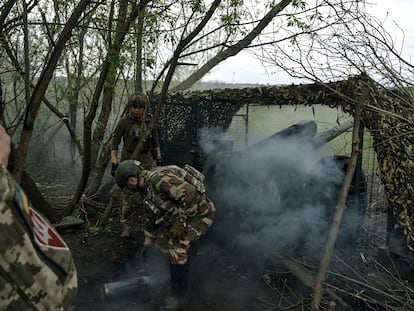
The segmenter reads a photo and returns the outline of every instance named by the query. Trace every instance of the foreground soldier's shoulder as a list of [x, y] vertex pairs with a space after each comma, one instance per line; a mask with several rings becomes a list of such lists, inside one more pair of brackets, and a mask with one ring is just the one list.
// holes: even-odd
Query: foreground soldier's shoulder
[[3, 164], [0, 164], [0, 201], [1, 203], [7, 200], [9, 200], [13, 199], [15, 191], [16, 188], [12, 177], [8, 171], [4, 166]]
[[[0, 164], [0, 226], [2, 234], [10, 238], [6, 248], [0, 247], [0, 261], [9, 286], [0, 289], [0, 310], [44, 310], [47, 305], [49, 310], [66, 310], [76, 297], [77, 289], [77, 274], [72, 255], [63, 240], [49, 223], [31, 207], [27, 197], [7, 170]], [[0, 284], [2, 280], [0, 276]]]
[[2, 203], [5, 199], [5, 194], [7, 186], [7, 178], [4, 166], [1, 163], [0, 166], [0, 200]]

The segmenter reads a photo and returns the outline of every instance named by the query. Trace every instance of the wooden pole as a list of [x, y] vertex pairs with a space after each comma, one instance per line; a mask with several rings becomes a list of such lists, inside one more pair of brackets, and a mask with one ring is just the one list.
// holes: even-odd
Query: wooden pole
[[319, 309], [323, 290], [322, 285], [325, 279], [328, 268], [330, 263], [338, 233], [344, 210], [346, 206], [346, 200], [355, 171], [358, 157], [360, 152], [359, 147], [359, 128], [363, 106], [369, 95], [369, 90], [366, 88], [362, 95], [358, 99], [355, 111], [352, 138], [352, 149], [350, 161], [344, 180], [335, 211], [334, 217], [331, 226], [327, 242], [326, 243], [324, 253], [319, 266], [318, 272], [315, 278], [313, 287], [311, 308], [315, 311]]

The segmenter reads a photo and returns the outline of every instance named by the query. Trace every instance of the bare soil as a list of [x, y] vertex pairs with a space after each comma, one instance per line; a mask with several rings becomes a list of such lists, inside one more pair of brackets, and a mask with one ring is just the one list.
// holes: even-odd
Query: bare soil
[[[149, 259], [150, 263], [143, 263], [140, 255], [141, 247], [133, 235], [130, 239], [120, 238], [120, 228], [117, 222], [111, 222], [106, 228], [93, 233], [87, 228], [80, 229], [70, 232], [66, 231], [61, 233], [63, 237], [73, 252], [78, 274], [79, 289], [77, 298], [74, 305], [74, 310], [116, 310], [120, 308], [124, 310], [157, 310], [157, 305], [168, 293], [169, 284], [167, 280], [169, 276], [167, 258], [162, 254], [154, 250]], [[215, 264], [214, 259], [210, 258], [197, 260], [203, 256], [202, 251], [191, 256], [189, 288], [189, 304], [186, 310], [266, 310], [261, 308], [255, 309], [256, 304], [265, 303], [271, 306], [277, 302], [273, 290], [269, 288], [263, 280], [261, 271], [254, 271], [230, 260], [225, 265], [221, 259], [219, 265]], [[161, 281], [144, 289], [140, 288], [112, 298], [105, 298], [102, 293], [102, 286], [106, 283], [129, 279], [141, 275], [149, 275], [153, 278]]]
[[[79, 311], [88, 310], [157, 310], [158, 303], [167, 295], [169, 286], [168, 279], [169, 275], [167, 258], [154, 248], [145, 263], [141, 256], [141, 248], [137, 234], [133, 233], [131, 239], [120, 238], [120, 229], [116, 209], [106, 225], [103, 229], [87, 223], [80, 229], [63, 231], [61, 234], [73, 252], [78, 274], [79, 290], [73, 309]], [[208, 240], [201, 240], [192, 253], [190, 261], [189, 304], [185, 310], [197, 310], [201, 311], [244, 310], [254, 311], [265, 310], [307, 310], [310, 304], [311, 288], [307, 287], [283, 265], [274, 256], [270, 261], [258, 258], [253, 262], [249, 259], [243, 259], [242, 255], [220, 250], [211, 252], [211, 247], [204, 249], [203, 243], [212, 243]], [[106, 299], [101, 292], [104, 284], [128, 279], [143, 275], [149, 276], [153, 282], [147, 287], [125, 292], [125, 294]], [[358, 247], [363, 249], [364, 258], [358, 257], [351, 259], [343, 255], [340, 259], [349, 264], [367, 270], [371, 268], [362, 260], [371, 261], [376, 255], [375, 241], [363, 238]], [[366, 310], [354, 301], [349, 301], [348, 305], [353, 305], [357, 308], [352, 310]], [[327, 297], [323, 302], [327, 308], [331, 297]], [[89, 221], [93, 224], [97, 220], [90, 216]], [[336, 310], [348, 310], [337, 306]], [[366, 242], [371, 241], [371, 246]]]
[[[73, 306], [73, 311], [108, 310], [157, 310], [159, 304], [168, 293], [169, 289], [169, 275], [168, 258], [155, 248], [150, 250], [147, 260], [143, 262], [141, 254], [141, 244], [137, 232], [132, 232], [130, 239], [120, 238], [121, 228], [119, 221], [119, 204], [114, 206], [113, 210], [105, 226], [101, 227], [96, 226], [99, 218], [104, 212], [106, 205], [99, 203], [92, 205], [90, 201], [83, 203], [76, 214], [85, 221], [84, 225], [59, 231], [61, 235], [69, 246], [73, 254], [78, 276], [78, 294]], [[218, 241], [217, 249], [212, 251], [211, 245], [217, 243], [211, 239], [209, 248], [203, 248], [204, 241], [202, 240], [193, 248], [190, 259], [189, 298], [187, 310], [209, 311], [214, 310], [271, 310], [277, 301], [274, 291], [263, 279], [263, 270], [256, 268], [263, 263], [244, 263], [240, 254], [234, 255], [222, 250]], [[73, 185], [64, 179], [56, 181], [49, 176], [38, 176], [38, 186], [48, 201], [52, 202], [58, 213], [63, 211], [70, 199], [70, 195], [73, 191]], [[142, 275], [150, 276], [151, 281], [149, 286], [128, 291], [124, 294], [109, 298], [103, 295], [102, 290], [104, 284], [130, 279]]]
[[[120, 238], [121, 231], [118, 214], [119, 206], [115, 206], [110, 218], [104, 227], [96, 227], [97, 219], [103, 213], [105, 205], [92, 206], [85, 203], [79, 214], [86, 221], [82, 227], [63, 230], [61, 234], [72, 251], [77, 269], [79, 289], [78, 294], [73, 306], [73, 311], [94, 310], [156, 310], [159, 304], [168, 293], [169, 285], [168, 258], [155, 249], [151, 250], [146, 261], [141, 260], [141, 244], [137, 234], [133, 232], [130, 239]], [[274, 249], [269, 249], [266, 258], [246, 256], [249, 250], [234, 251], [229, 244], [224, 245], [209, 234], [193, 248], [190, 260], [189, 303], [185, 310], [210, 311], [238, 310], [243, 311], [280, 310], [310, 310], [312, 288], [306, 281], [306, 274], [310, 271], [314, 274], [317, 269], [318, 261], [312, 261], [298, 253], [296, 259], [296, 274], [279, 260]], [[357, 251], [351, 255], [338, 252], [334, 255], [330, 270], [348, 275], [349, 279], [339, 278], [333, 272], [328, 276], [327, 289], [322, 299], [321, 310], [388, 310], [381, 303], [385, 297], [373, 297], [380, 300], [371, 303], [365, 296], [365, 303], [357, 297], [368, 292], [348, 280], [363, 278], [370, 278], [378, 272], [376, 261], [379, 246], [384, 244], [385, 211], [376, 207], [367, 210], [366, 218], [358, 240]], [[101, 290], [104, 284], [125, 280], [140, 276], [148, 276], [148, 286], [137, 288], [111, 298], [104, 297]], [[67, 194], [69, 188], [58, 184], [41, 189], [43, 193], [48, 193], [47, 198], [58, 211], [63, 210], [70, 198]], [[312, 254], [316, 259], [319, 254]]]

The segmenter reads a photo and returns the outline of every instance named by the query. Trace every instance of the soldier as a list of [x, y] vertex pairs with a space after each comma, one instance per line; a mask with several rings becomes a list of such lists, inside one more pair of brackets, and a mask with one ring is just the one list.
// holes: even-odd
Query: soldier
[[[131, 95], [128, 100], [128, 104], [129, 113], [120, 120], [116, 127], [111, 144], [111, 161], [112, 165], [111, 174], [114, 175], [119, 162], [118, 159], [118, 148], [121, 142], [123, 142], [123, 147], [121, 155], [121, 161], [133, 159], [133, 153], [138, 143], [143, 132], [147, 130], [151, 118], [148, 112], [149, 108], [149, 98], [143, 93], [138, 92]], [[139, 194], [132, 194], [127, 188], [123, 193], [123, 204], [121, 210], [120, 221], [123, 229], [120, 237], [129, 237], [131, 226], [135, 219], [141, 225], [135, 226], [143, 238], [144, 221], [142, 204], [135, 204], [135, 209], [132, 208], [133, 201], [140, 201]], [[157, 131], [153, 130], [149, 136], [144, 142], [142, 150], [135, 159], [140, 161], [145, 169], [153, 169], [154, 157], [157, 162], [161, 162], [161, 154]]]
[[[164, 310], [175, 310], [186, 303], [188, 276], [188, 255], [190, 247], [194, 241], [204, 235], [213, 222], [215, 215], [215, 206], [206, 196], [203, 177], [195, 178], [197, 174], [203, 176], [200, 172], [196, 171], [190, 166], [183, 168], [173, 165], [158, 167], [152, 170], [145, 170], [138, 161], [129, 160], [121, 162], [116, 172], [115, 179], [121, 188], [126, 187], [135, 191], [141, 191], [145, 193], [145, 206], [150, 212], [151, 219], [147, 224], [145, 232], [145, 248], [154, 242], [159, 246], [161, 250], [169, 254], [171, 281], [171, 296], [167, 297], [162, 306]], [[187, 168], [192, 168], [191, 174]]]
[[7, 170], [8, 160], [10, 152], [10, 138], [4, 128], [0, 125], [0, 310], [66, 310], [73, 302], [77, 292], [77, 275], [72, 256], [70, 251], [66, 244], [47, 220], [36, 211], [31, 205], [22, 189], [18, 186]]

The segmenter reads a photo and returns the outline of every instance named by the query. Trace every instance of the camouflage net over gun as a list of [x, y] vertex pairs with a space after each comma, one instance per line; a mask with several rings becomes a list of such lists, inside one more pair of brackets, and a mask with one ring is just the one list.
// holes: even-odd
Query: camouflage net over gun
[[373, 144], [377, 157], [382, 180], [389, 205], [392, 210], [395, 220], [402, 228], [403, 233], [406, 237], [408, 248], [414, 251], [414, 208], [413, 204], [414, 192], [414, 158], [413, 103], [407, 89], [407, 94], [381, 88], [371, 79], [365, 75], [360, 75], [341, 81], [324, 84], [320, 83], [282, 86], [264, 86], [240, 89], [221, 89], [187, 92], [178, 92], [169, 95], [162, 116], [159, 121], [160, 140], [167, 144], [189, 146], [199, 138], [199, 130], [205, 127], [216, 127], [225, 131], [229, 126], [235, 114], [244, 104], [271, 105], [283, 106], [290, 105], [304, 105], [309, 106], [320, 104], [335, 108], [339, 108], [352, 115], [358, 98], [366, 87], [370, 89], [370, 99], [364, 109], [362, 121], [373, 137]]

